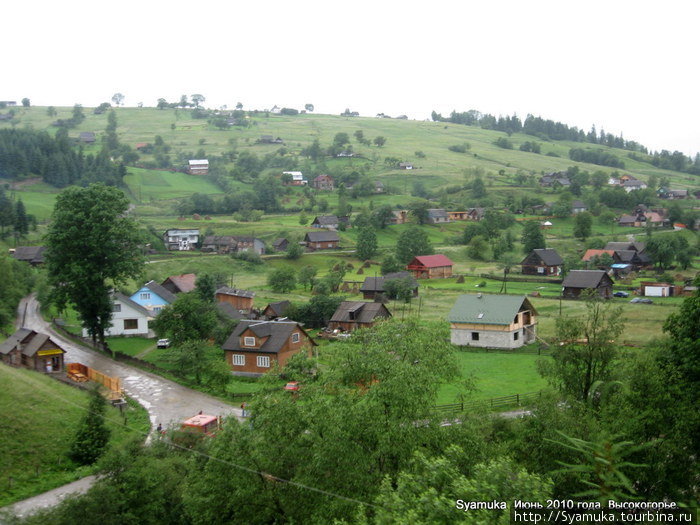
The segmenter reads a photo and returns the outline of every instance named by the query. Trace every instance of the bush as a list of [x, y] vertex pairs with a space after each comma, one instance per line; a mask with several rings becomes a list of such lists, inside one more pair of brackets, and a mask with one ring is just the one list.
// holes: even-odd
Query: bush
[[501, 137], [496, 140], [493, 144], [501, 148], [506, 149], [513, 149], [513, 143], [506, 138], [505, 137]]
[[468, 143], [461, 143], [463, 144], [453, 145], [452, 145], [447, 148], [451, 151], [461, 153], [466, 153], [470, 148], [470, 144]]

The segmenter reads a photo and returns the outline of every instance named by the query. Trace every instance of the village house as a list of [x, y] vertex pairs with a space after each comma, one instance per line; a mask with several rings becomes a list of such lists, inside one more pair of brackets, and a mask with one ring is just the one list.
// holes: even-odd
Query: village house
[[438, 224], [447, 223], [451, 222], [446, 211], [443, 209], [428, 209], [427, 212], [428, 217], [427, 222], [430, 224]]
[[374, 184], [374, 188], [373, 193], [376, 194], [381, 194], [385, 193], [385, 186], [383, 182], [379, 181], [375, 181]]
[[334, 179], [330, 176], [325, 174], [321, 174], [313, 179], [313, 187], [318, 190], [325, 191], [334, 191]]
[[91, 144], [96, 142], [96, 137], [94, 132], [81, 132], [78, 137], [78, 141], [85, 144]]
[[656, 192], [659, 198], [671, 200], [684, 199], [688, 198], [689, 194], [687, 189], [677, 190], [670, 190], [665, 188], [661, 188]]
[[569, 179], [565, 172], [552, 172], [546, 174], [539, 179], [539, 183], [541, 187], [553, 187], [560, 186], [567, 187], [571, 184]]
[[183, 293], [187, 293], [194, 290], [196, 287], [196, 274], [192, 273], [183, 274], [167, 277], [161, 284], [164, 288], [174, 294]]
[[271, 320], [276, 320], [285, 317], [285, 313], [291, 304], [289, 300], [284, 300], [276, 302], [269, 303], [262, 312], [262, 314], [266, 319]]
[[368, 328], [374, 325], [378, 321], [391, 317], [391, 314], [384, 304], [376, 302], [348, 301], [343, 301], [338, 307], [331, 318], [328, 327], [331, 330], [341, 330], [346, 332], [350, 332], [360, 328]]
[[562, 267], [564, 262], [560, 255], [554, 249], [534, 249], [529, 255], [525, 257], [521, 263], [522, 273], [528, 275], [538, 275], [549, 276], [553, 275], [557, 276], [561, 274]]
[[273, 135], [261, 135], [260, 140], [259, 138], [257, 142], [261, 144], [284, 144], [284, 141], [279, 137], [273, 137]]
[[595, 291], [596, 294], [604, 298], [612, 298], [612, 293], [613, 281], [604, 270], [571, 270], [562, 283], [563, 289], [563, 297], [568, 298], [579, 298], [581, 294], [587, 291]]
[[265, 252], [265, 245], [263, 241], [254, 237], [238, 236], [212, 236], [205, 237], [201, 244], [203, 252], [215, 252], [221, 254], [235, 253], [247, 251], [251, 251], [262, 256]]
[[580, 200], [573, 200], [571, 206], [571, 211], [573, 215], [587, 211], [588, 208], [584, 202]]
[[223, 286], [216, 290], [215, 295], [215, 299], [217, 303], [227, 303], [233, 306], [237, 311], [250, 311], [253, 307], [253, 299], [255, 296], [255, 292]]
[[25, 368], [44, 373], [52, 373], [64, 371], [64, 358], [65, 350], [47, 334], [39, 333], [33, 330], [25, 328], [20, 328], [0, 344], [0, 359], [2, 363], [11, 366]]
[[198, 242], [200, 233], [198, 229], [169, 229], [164, 232], [163, 238], [166, 248], [171, 251], [183, 251], [194, 250], [195, 246]]
[[651, 257], [645, 253], [634, 250], [615, 250], [613, 254], [613, 259], [616, 264], [622, 264], [629, 265], [630, 269], [634, 271], [638, 271], [652, 266], [653, 264]]
[[652, 282], [641, 282], [640, 287], [641, 295], [648, 297], [668, 297], [682, 295], [684, 286], [676, 286], [670, 283]]
[[287, 175], [292, 176], [288, 183], [285, 183], [285, 185], [298, 186], [303, 186], [308, 184], [308, 180], [305, 179], [302, 172], [296, 171], [284, 171], [281, 175]]
[[506, 349], [514, 349], [535, 341], [536, 335], [537, 311], [525, 296], [498, 295], [484, 294], [479, 293], [459, 296], [448, 316], [451, 329], [451, 341], [454, 345]]
[[32, 266], [37, 266], [43, 264], [45, 261], [44, 256], [45, 246], [19, 246], [13, 249], [10, 249], [11, 257], [17, 260], [29, 263]]
[[621, 180], [620, 186], [628, 193], [635, 190], [639, 190], [646, 189], [647, 185], [643, 182], [639, 180], [635, 179], [631, 180]]
[[[112, 316], [109, 327], [104, 332], [104, 336], [138, 336], [150, 338], [155, 336], [154, 332], [149, 329], [149, 322], [154, 318], [155, 312], [150, 311], [146, 308], [120, 292], [115, 291], [111, 294], [112, 308]], [[82, 337], [89, 337], [87, 329], [82, 329]]]
[[206, 159], [193, 159], [188, 161], [187, 173], [194, 175], [204, 175], [208, 174], [209, 168], [209, 161]]
[[324, 249], [335, 249], [339, 248], [340, 239], [338, 235], [335, 231], [319, 231], [315, 232], [310, 232], [305, 235], [304, 242], [307, 250], [314, 251]]
[[345, 216], [339, 217], [335, 215], [323, 215], [315, 217], [313, 222], [310, 225], [311, 227], [316, 228], [322, 228], [334, 230], [340, 229], [339, 228], [342, 223], [346, 228], [350, 226], [349, 217]]
[[289, 243], [287, 239], [285, 238], [278, 238], [273, 241], [272, 246], [274, 250], [274, 251], [279, 252], [286, 251]]
[[588, 268], [590, 264], [594, 264], [596, 268], [603, 269], [607, 269], [606, 267], [600, 264], [600, 260], [603, 255], [608, 255], [614, 263], [613, 255], [614, 256], [615, 252], [614, 250], [594, 249], [588, 249], [584, 254], [581, 259], [582, 262], [587, 263], [586, 266]]
[[412, 170], [414, 168], [412, 163], [408, 162], [400, 162], [398, 165], [398, 169], [408, 170]]
[[406, 268], [417, 279], [447, 278], [452, 276], [452, 269], [453, 263], [447, 256], [440, 254], [435, 255], [415, 256], [408, 264]]
[[408, 210], [397, 210], [392, 212], [392, 216], [389, 220], [389, 224], [403, 224], [409, 221], [409, 214]]
[[482, 207], [478, 207], [474, 208], [467, 208], [467, 220], [474, 221], [479, 221], [483, 219], [486, 210]]
[[129, 297], [132, 301], [148, 310], [151, 314], [156, 315], [165, 307], [173, 303], [176, 299], [175, 295], [155, 281], [151, 280]]
[[402, 279], [410, 279], [414, 298], [418, 296], [418, 283], [408, 271], [389, 273], [383, 276], [366, 277], [360, 289], [364, 299], [374, 299], [381, 295], [386, 295], [386, 283], [393, 280]]
[[263, 321], [241, 320], [231, 334], [222, 347], [225, 353], [225, 358], [234, 375], [256, 377], [266, 373], [276, 364], [282, 368], [292, 356], [301, 352], [306, 352], [310, 357], [311, 349], [317, 345], [299, 323], [291, 321]]

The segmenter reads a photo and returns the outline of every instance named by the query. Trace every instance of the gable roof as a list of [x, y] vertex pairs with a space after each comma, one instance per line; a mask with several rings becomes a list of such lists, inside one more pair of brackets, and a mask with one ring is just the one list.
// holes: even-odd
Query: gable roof
[[196, 288], [196, 274], [192, 273], [182, 274], [168, 277], [161, 284], [163, 287], [168, 282], [172, 283], [172, 285], [180, 291], [178, 292], [186, 293], [191, 291]]
[[176, 296], [171, 292], [155, 281], [151, 280], [143, 286], [157, 295], [162, 299], [167, 302], [171, 304], [176, 300]]
[[230, 303], [226, 302], [217, 303], [216, 307], [219, 312], [226, 317], [233, 320], [243, 319], [246, 316], [243, 314]]
[[227, 287], [228, 286], [223, 286], [216, 290], [215, 294], [220, 294], [246, 298], [252, 298], [255, 296], [255, 292]]
[[144, 307], [140, 305], [124, 294], [118, 291], [112, 291], [111, 297], [113, 301], [118, 301], [128, 306], [146, 317], [151, 317], [153, 314]]
[[572, 270], [565, 278], [562, 284], [564, 288], [596, 288], [601, 285], [602, 281], [606, 280], [613, 284], [613, 282], [604, 270]]
[[545, 265], [552, 266], [557, 266], [562, 265], [564, 261], [558, 253], [553, 249], [533, 249], [532, 254], [536, 255]]
[[44, 256], [45, 246], [19, 246], [15, 248], [15, 252], [11, 255], [14, 259], [35, 264], [44, 262]]
[[278, 238], [273, 241], [272, 245], [276, 248], [282, 245], [283, 244], [288, 242], [286, 238]]
[[339, 218], [335, 215], [324, 215], [320, 216], [316, 216], [312, 224], [326, 225], [331, 226], [339, 224]]
[[317, 232], [308, 232], [305, 237], [306, 242], [339, 242], [340, 239], [337, 233], [333, 231], [319, 231]]
[[600, 249], [588, 249], [584, 254], [581, 260], [585, 262], [589, 261], [595, 257], [599, 257], [604, 254], [606, 254], [612, 257], [615, 252], [614, 250]]
[[401, 272], [388, 273], [384, 276], [366, 277], [360, 289], [361, 292], [381, 292], [385, 291], [385, 283], [392, 280], [410, 278], [413, 288], [418, 288], [418, 283], [410, 272], [404, 271]]
[[64, 353], [66, 352], [56, 342], [52, 340], [48, 334], [43, 333], [39, 333], [33, 330], [22, 328], [14, 333], [0, 345], [0, 354], [6, 354], [20, 347], [22, 354], [31, 357], [48, 341], [52, 342], [56, 347]]
[[510, 325], [519, 311], [524, 308], [530, 310], [537, 315], [536, 310], [525, 296], [486, 294], [467, 294], [459, 296], [448, 316], [448, 321], [456, 323], [470, 323], [500, 325]]
[[20, 328], [14, 333], [8, 337], [5, 341], [0, 344], [0, 354], [7, 354], [16, 348], [18, 344], [28, 339], [32, 334], [37, 334], [32, 330], [24, 328]]
[[586, 209], [587, 207], [586, 205], [583, 201], [579, 200], [573, 200], [571, 205], [573, 209], [577, 209], [579, 208]]
[[[342, 301], [329, 321], [334, 322], [342, 322], [369, 323], [373, 322], [378, 317], [391, 317], [391, 313], [387, 309], [384, 304], [375, 302], [351, 301]], [[354, 318], [350, 315], [354, 313]]]
[[612, 250], [616, 251], [623, 250], [634, 250], [638, 252], [644, 251], [646, 247], [646, 243], [642, 242], [635, 242], [628, 241], [624, 242], [608, 242], [605, 246], [604, 250]]
[[416, 256], [409, 262], [408, 266], [417, 266], [415, 265], [431, 268], [448, 266], [452, 266], [453, 262], [449, 258], [442, 254], [432, 255]]
[[[226, 341], [222, 346], [223, 350], [236, 351], [248, 351], [272, 353], [278, 353], [290, 337], [295, 328], [301, 330], [309, 339], [312, 345], [316, 345], [315, 341], [309, 336], [299, 323], [291, 321], [267, 321], [241, 320]], [[268, 338], [260, 348], [241, 347], [240, 342], [241, 334], [249, 328], [258, 338]]]
[[433, 219], [442, 218], [446, 218], [448, 217], [447, 212], [443, 209], [429, 209], [427, 210], [428, 216], [429, 218]]
[[275, 302], [273, 303], [269, 303], [264, 310], [265, 312], [269, 309], [277, 316], [283, 316], [285, 312], [291, 303], [287, 299], [282, 301]]

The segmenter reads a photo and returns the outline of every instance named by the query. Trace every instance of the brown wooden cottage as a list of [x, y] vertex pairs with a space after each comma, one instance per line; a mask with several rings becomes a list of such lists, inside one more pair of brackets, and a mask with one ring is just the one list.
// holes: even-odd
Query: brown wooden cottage
[[330, 320], [328, 328], [332, 330], [338, 329], [349, 332], [359, 328], [365, 328], [373, 326], [376, 322], [382, 319], [391, 317], [391, 314], [384, 304], [375, 302], [349, 301], [343, 301], [336, 310]]
[[21, 367], [45, 373], [60, 372], [64, 370], [64, 357], [65, 351], [48, 335], [25, 328], [20, 328], [0, 345], [0, 358], [2, 362], [10, 366]]
[[263, 321], [241, 320], [222, 347], [225, 353], [226, 361], [234, 375], [255, 377], [266, 373], [276, 363], [282, 368], [292, 356], [300, 352], [306, 352], [310, 355], [312, 347], [317, 345], [298, 322], [290, 321]]
[[285, 313], [291, 304], [288, 300], [281, 301], [270, 303], [266, 306], [262, 313], [263, 316], [267, 319], [272, 320], [281, 318], [285, 316]]
[[227, 303], [237, 310], [251, 310], [253, 306], [253, 300], [255, 292], [237, 289], [225, 286], [216, 290], [215, 294], [216, 302], [219, 303]]
[[563, 297], [568, 298], [579, 298], [581, 294], [588, 290], [594, 290], [594, 292], [604, 298], [611, 298], [613, 285], [614, 283], [605, 271], [601, 270], [571, 270], [563, 282]]
[[545, 276], [556, 275], [560, 275], [563, 264], [563, 260], [559, 254], [553, 249], [534, 249], [529, 255], [525, 257], [521, 263], [522, 269], [522, 273], [528, 275], [540, 275]]
[[334, 181], [332, 177], [326, 174], [322, 174], [314, 178], [312, 183], [313, 187], [319, 190], [326, 191], [334, 191]]
[[408, 271], [413, 273], [416, 279], [428, 278], [426, 279], [439, 278], [447, 278], [452, 276], [452, 269], [453, 263], [447, 256], [440, 254], [432, 255], [417, 256], [412, 259], [406, 267]]
[[335, 249], [339, 248], [340, 239], [338, 235], [335, 231], [317, 231], [307, 233], [304, 239], [306, 246], [309, 251], [314, 251], [324, 249]]
[[45, 247], [43, 246], [17, 246], [11, 254], [14, 259], [28, 263], [33, 266], [37, 266], [43, 264], [45, 261], [44, 257]]
[[285, 238], [278, 238], [274, 240], [272, 244], [274, 251], [279, 252], [286, 251], [288, 247], [289, 241]]

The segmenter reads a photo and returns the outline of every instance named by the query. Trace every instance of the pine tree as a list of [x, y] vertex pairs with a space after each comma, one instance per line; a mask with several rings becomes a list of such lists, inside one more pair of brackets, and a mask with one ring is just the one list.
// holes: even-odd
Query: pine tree
[[110, 431], [106, 426], [104, 418], [104, 414], [106, 405], [104, 399], [96, 388], [91, 393], [91, 397], [88, 409], [78, 428], [69, 452], [70, 458], [82, 465], [88, 465], [92, 464], [102, 455], [109, 440]]
[[356, 252], [357, 258], [362, 261], [371, 259], [377, 253], [377, 238], [374, 230], [370, 227], [365, 227], [360, 229], [358, 236]]
[[14, 221], [14, 234], [16, 239], [26, 237], [29, 231], [29, 219], [26, 213], [25, 207], [21, 199], [16, 202], [15, 208]]

